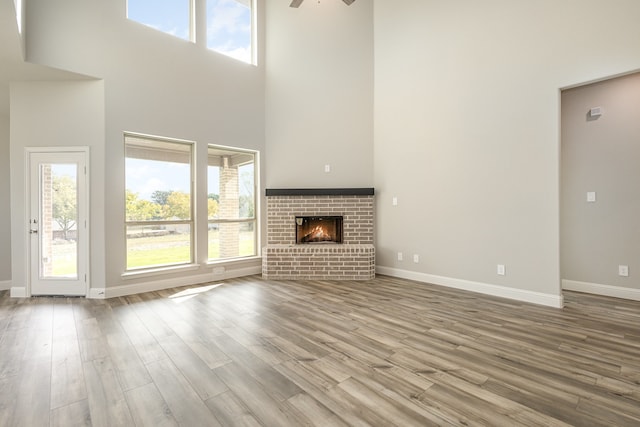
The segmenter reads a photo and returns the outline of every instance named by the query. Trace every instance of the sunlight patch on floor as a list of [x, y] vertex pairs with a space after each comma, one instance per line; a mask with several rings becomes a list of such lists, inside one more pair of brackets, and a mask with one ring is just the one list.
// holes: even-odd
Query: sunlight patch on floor
[[213, 285], [201, 286], [193, 288], [186, 289], [169, 296], [168, 298], [172, 300], [177, 303], [181, 303], [185, 301], [195, 297], [201, 294], [209, 291], [220, 286], [224, 285], [224, 283], [221, 283]]

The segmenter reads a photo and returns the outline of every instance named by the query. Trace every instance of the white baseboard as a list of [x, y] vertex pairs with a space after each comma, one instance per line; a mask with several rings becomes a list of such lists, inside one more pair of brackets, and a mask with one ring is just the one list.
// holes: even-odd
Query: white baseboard
[[548, 294], [525, 290], [518, 289], [497, 285], [452, 278], [380, 266], [376, 266], [376, 272], [385, 275], [448, 287], [516, 300], [524, 302], [547, 306], [558, 308], [562, 308], [564, 304], [562, 295]]
[[26, 298], [27, 296], [26, 287], [16, 287], [14, 286], [10, 288], [10, 296], [13, 298]]
[[568, 280], [562, 280], [562, 288], [566, 290], [581, 292], [618, 298], [640, 301], [640, 289], [636, 289], [600, 284]]
[[89, 294], [88, 298], [99, 299], [110, 298], [160, 290], [176, 287], [187, 286], [206, 283], [240, 277], [253, 275], [261, 273], [261, 265], [257, 265], [243, 268], [231, 269], [215, 274], [211, 273], [160, 280], [150, 278], [148, 282], [139, 283], [128, 285], [123, 285], [104, 288], [91, 288]]
[[4, 281], [0, 281], [0, 290], [7, 290], [11, 289], [11, 280], [8, 280]]

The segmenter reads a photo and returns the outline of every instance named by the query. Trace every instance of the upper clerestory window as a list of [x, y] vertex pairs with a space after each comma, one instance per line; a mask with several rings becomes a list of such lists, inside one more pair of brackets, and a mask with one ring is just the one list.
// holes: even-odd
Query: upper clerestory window
[[[254, 17], [253, 9], [254, 0], [127, 0], [127, 18], [177, 37], [200, 44], [206, 44], [207, 48], [247, 63], [254, 64], [253, 41]], [[196, 31], [196, 23], [206, 24], [206, 31]], [[200, 6], [206, 5], [206, 10], [200, 10]]]
[[252, 63], [252, 0], [207, 0], [207, 48], [248, 63]]
[[192, 0], [127, 0], [127, 18], [138, 22], [158, 30], [186, 40], [194, 41], [192, 28], [194, 27], [191, 16], [192, 4]]

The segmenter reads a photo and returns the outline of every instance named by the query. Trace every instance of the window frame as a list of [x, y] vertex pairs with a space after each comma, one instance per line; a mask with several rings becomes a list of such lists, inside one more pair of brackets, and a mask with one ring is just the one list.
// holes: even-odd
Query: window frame
[[[128, 274], [153, 270], [173, 268], [183, 266], [191, 266], [196, 265], [196, 202], [196, 190], [195, 186], [196, 166], [195, 158], [196, 148], [196, 143], [192, 141], [166, 137], [156, 136], [130, 132], [124, 132], [124, 156], [125, 162], [124, 175], [124, 234], [125, 274]], [[163, 220], [137, 220], [129, 221], [127, 218], [127, 205], [126, 201], [127, 187], [127, 172], [126, 161], [128, 157], [126, 153], [128, 138], [140, 139], [165, 143], [185, 145], [189, 147], [189, 197], [190, 219]], [[129, 227], [142, 226], [162, 226], [165, 225], [189, 225], [189, 260], [176, 262], [135, 267], [129, 267], [129, 248], [127, 234]]]
[[[257, 66], [257, 0], [246, 0], [249, 8], [249, 25], [250, 29], [249, 40], [249, 56], [248, 61], [209, 46], [209, 39], [208, 35], [209, 29], [209, 0], [188, 0], [188, 37], [183, 37], [160, 28], [152, 24], [130, 17], [129, 0], [125, 0], [125, 16], [127, 20], [140, 24], [152, 29], [179, 39], [187, 41], [203, 47], [207, 50], [233, 59], [251, 65]], [[236, 0], [239, 4], [245, 2]], [[202, 25], [203, 29], [199, 29]]]
[[[260, 253], [259, 244], [259, 190], [259, 151], [215, 144], [207, 144], [207, 183], [209, 179], [209, 161], [210, 157], [209, 150], [212, 149], [231, 152], [238, 154], [252, 155], [252, 162], [238, 163], [238, 166], [253, 163], [253, 216], [245, 218], [210, 218], [207, 211], [207, 263], [211, 264], [233, 260], [240, 260], [258, 257]], [[208, 233], [211, 225], [216, 224], [253, 224], [253, 253], [249, 255], [240, 255], [229, 257], [224, 257], [212, 258], [209, 249], [209, 237]], [[210, 191], [207, 184], [207, 199]]]

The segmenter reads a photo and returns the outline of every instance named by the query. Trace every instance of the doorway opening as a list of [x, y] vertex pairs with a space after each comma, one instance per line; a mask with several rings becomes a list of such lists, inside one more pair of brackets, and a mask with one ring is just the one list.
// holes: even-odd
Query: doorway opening
[[640, 230], [640, 203], [637, 196], [640, 192], [640, 168], [636, 167], [640, 154], [640, 73], [636, 72], [584, 85], [562, 90], [561, 97], [560, 259], [562, 289], [636, 300], [640, 300], [637, 273], [640, 269], [640, 253], [639, 236], [636, 230]]

